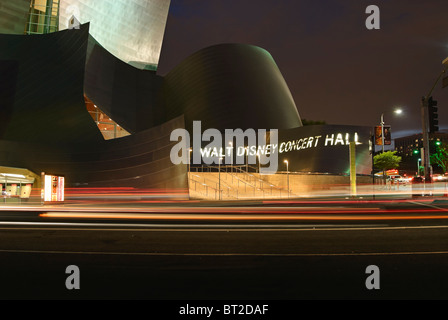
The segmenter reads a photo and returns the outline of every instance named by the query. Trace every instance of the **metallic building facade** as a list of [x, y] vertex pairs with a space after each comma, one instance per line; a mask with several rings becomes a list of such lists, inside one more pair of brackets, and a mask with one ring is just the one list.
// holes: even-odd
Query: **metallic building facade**
[[[176, 165], [171, 161], [170, 152], [177, 143], [169, 138], [173, 130], [183, 128], [191, 131], [192, 122], [200, 120], [204, 129], [278, 129], [280, 133], [279, 148], [286, 151], [279, 155], [279, 161], [289, 160], [292, 171], [347, 174], [348, 141], [358, 141], [359, 174], [369, 174], [370, 166], [368, 129], [339, 126], [323, 126], [303, 127], [299, 113], [286, 82], [272, 56], [265, 49], [245, 44], [221, 44], [202, 49], [182, 61], [165, 76], [158, 75], [156, 69], [159, 59], [169, 4], [169, 0], [59, 0], [59, 22], [61, 31], [39, 35], [25, 35], [23, 30], [17, 34], [0, 34], [0, 151], [0, 166], [24, 168], [39, 175], [42, 171], [65, 176], [68, 187], [108, 187], [159, 188], [163, 190], [188, 190], [187, 163]], [[105, 118], [129, 133], [108, 139], [100, 127], [106, 128], [99, 117]], [[73, 17], [84, 23], [75, 28], [67, 28]], [[25, 10], [31, 9], [29, 0]]]
[[124, 61], [142, 69], [149, 68], [154, 68], [158, 65], [170, 3], [171, 0], [61, 0], [59, 14], [59, 29], [64, 30], [72, 26], [71, 18], [75, 17], [81, 24], [90, 23], [90, 34], [107, 50], [118, 58]]
[[[90, 40], [88, 24], [83, 26], [78, 30], [68, 30], [42, 35], [0, 35], [0, 151], [0, 166], [19, 168], [25, 168], [37, 174], [44, 172], [66, 176], [66, 187], [96, 187], [156, 188], [162, 190], [187, 190], [186, 165], [174, 165], [170, 160], [170, 152], [174, 142], [170, 142], [170, 135], [173, 129], [184, 127], [183, 117], [177, 118], [118, 139], [105, 140], [86, 107], [84, 91], [87, 55]], [[127, 82], [132, 80], [133, 75], [128, 73], [127, 78], [111, 80]], [[152, 72], [137, 69], [127, 66], [137, 72], [143, 73]], [[109, 58], [115, 59], [119, 64], [125, 64], [116, 58], [109, 54]], [[97, 74], [98, 77], [107, 77], [109, 74]], [[127, 104], [121, 104], [122, 109], [126, 109]]]
[[23, 34], [25, 30], [28, 14], [30, 7], [30, 0], [16, 0], [12, 1], [0, 1], [0, 34]]
[[288, 129], [302, 126], [301, 119], [290, 91], [278, 67], [270, 53], [259, 47], [243, 44], [221, 44], [202, 49], [188, 57], [170, 71], [165, 77], [163, 87], [163, 96], [168, 119], [184, 114], [186, 119], [186, 128], [191, 129], [193, 120], [201, 120], [203, 129], [214, 128], [219, 130], [232, 129]]

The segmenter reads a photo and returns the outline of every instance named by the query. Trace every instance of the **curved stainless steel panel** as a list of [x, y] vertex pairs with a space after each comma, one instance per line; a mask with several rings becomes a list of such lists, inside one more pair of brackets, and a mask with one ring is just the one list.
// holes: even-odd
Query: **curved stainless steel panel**
[[288, 129], [302, 126], [301, 119], [289, 88], [278, 67], [270, 53], [263, 49], [255, 46], [242, 44], [221, 44], [205, 48], [188, 57], [166, 75], [163, 90], [167, 120], [181, 115], [185, 115], [187, 129], [191, 130], [192, 122], [196, 120], [201, 120], [203, 129], [215, 128], [219, 130], [240, 128], [244, 129]]
[[[85, 65], [89, 39], [88, 26], [84, 25], [78, 30], [69, 30], [42, 35], [0, 35], [0, 96], [4, 99], [0, 99], [0, 166], [25, 168], [35, 173], [51, 172], [66, 176], [66, 187], [87, 187], [91, 188], [108, 187], [157, 188], [161, 194], [172, 189], [187, 190], [187, 168], [185, 164], [175, 165], [170, 160], [171, 148], [177, 143], [170, 140], [171, 132], [175, 129], [184, 127], [184, 118], [180, 117], [146, 130], [141, 130], [132, 135], [105, 141], [87, 110], [84, 98], [84, 89]], [[131, 82], [140, 74], [152, 74], [154, 72], [135, 70], [127, 66], [121, 74], [124, 82]], [[143, 83], [142, 87], [136, 88], [144, 93], [146, 88]], [[126, 110], [127, 103], [120, 106]], [[97, 76], [108, 76], [102, 73]]]
[[120, 59], [142, 69], [148, 65], [156, 66], [158, 63], [170, 4], [170, 0], [61, 0], [60, 7], [59, 29], [63, 30], [69, 28], [70, 20], [74, 15], [81, 24], [90, 23], [90, 34], [111, 53]]
[[7, 34], [23, 34], [25, 30], [26, 21], [27, 17], [30, 7], [30, 0], [17, 0], [13, 1], [0, 1], [0, 33]]

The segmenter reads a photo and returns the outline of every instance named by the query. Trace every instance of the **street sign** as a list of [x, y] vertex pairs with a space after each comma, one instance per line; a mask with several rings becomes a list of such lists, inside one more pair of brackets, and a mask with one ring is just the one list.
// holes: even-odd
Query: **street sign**
[[[391, 126], [384, 126], [384, 145], [391, 145]], [[376, 126], [375, 129], [375, 145], [382, 145], [382, 127], [380, 126]]]

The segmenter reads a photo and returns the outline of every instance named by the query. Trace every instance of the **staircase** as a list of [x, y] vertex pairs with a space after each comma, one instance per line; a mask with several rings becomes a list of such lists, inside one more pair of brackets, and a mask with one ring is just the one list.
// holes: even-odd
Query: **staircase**
[[248, 172], [239, 167], [231, 167], [230, 169], [226, 167], [220, 168], [214, 168], [215, 172], [210, 171], [208, 172], [201, 171], [193, 172], [189, 172], [189, 184], [190, 198], [194, 199], [215, 200], [228, 200], [251, 199], [271, 199], [288, 198], [288, 191], [284, 188], [276, 186], [264, 180], [261, 174]]

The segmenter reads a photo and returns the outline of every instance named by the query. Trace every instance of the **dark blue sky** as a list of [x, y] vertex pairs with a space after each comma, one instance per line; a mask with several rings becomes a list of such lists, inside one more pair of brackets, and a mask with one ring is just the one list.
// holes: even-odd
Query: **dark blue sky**
[[[392, 125], [393, 136], [402, 135], [407, 131], [416, 132], [421, 131], [420, 110], [420, 97], [427, 94], [442, 69], [442, 60], [448, 57], [448, 0], [383, 0], [379, 1], [351, 0], [172, 0], [159, 67], [159, 74], [165, 74], [189, 55], [205, 47], [220, 43], [245, 43], [262, 47], [271, 53], [283, 74], [293, 95], [301, 117], [310, 120], [324, 120], [330, 124], [364, 125], [373, 126], [379, 123], [381, 113], [385, 113], [386, 123]], [[439, 103], [440, 126], [448, 129], [448, 87], [442, 90], [439, 84], [433, 95]], [[381, 30], [367, 30], [364, 23], [368, 16], [365, 11], [370, 3], [380, 7]], [[399, 118], [391, 113], [396, 106], [402, 107], [406, 113]]]

